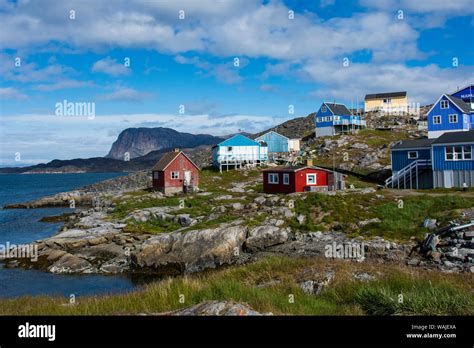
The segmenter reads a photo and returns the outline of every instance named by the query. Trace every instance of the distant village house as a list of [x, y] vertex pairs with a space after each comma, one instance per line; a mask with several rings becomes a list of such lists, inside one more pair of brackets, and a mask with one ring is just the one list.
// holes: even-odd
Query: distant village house
[[193, 192], [198, 188], [199, 182], [199, 168], [186, 154], [178, 149], [164, 154], [152, 169], [152, 184], [153, 188], [166, 194], [170, 194], [184, 192]]
[[365, 112], [370, 112], [379, 111], [390, 114], [413, 113], [409, 105], [406, 91], [399, 92], [382, 93], [370, 94], [365, 95], [365, 101], [364, 108]]
[[442, 94], [427, 113], [428, 125], [428, 138], [437, 138], [447, 132], [451, 132], [468, 131], [474, 128], [474, 99], [473, 94], [474, 86], [470, 85], [452, 94]]
[[294, 138], [289, 138], [285, 136], [274, 131], [269, 131], [259, 136], [254, 140], [260, 143], [266, 143], [268, 147], [268, 153], [279, 153], [298, 152], [300, 149], [300, 139]]
[[361, 128], [365, 127], [366, 123], [363, 116], [357, 115], [353, 115], [349, 109], [343, 104], [324, 102], [317, 112], [314, 119], [316, 128], [315, 129], [315, 137], [332, 136], [345, 133], [355, 133]]

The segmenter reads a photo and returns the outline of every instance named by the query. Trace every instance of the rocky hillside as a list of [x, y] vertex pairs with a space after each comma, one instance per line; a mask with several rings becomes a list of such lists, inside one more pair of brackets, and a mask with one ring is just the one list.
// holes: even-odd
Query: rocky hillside
[[113, 144], [106, 158], [110, 158], [123, 160], [127, 152], [131, 159], [145, 155], [153, 151], [172, 148], [176, 147], [181, 148], [192, 148], [201, 145], [213, 145], [222, 141], [222, 138], [204, 134], [198, 134], [182, 133], [169, 128], [157, 127], [159, 128], [129, 128], [121, 132], [118, 138]]
[[274, 131], [285, 136], [289, 138], [304, 138], [314, 133], [314, 118], [315, 114], [312, 113], [304, 117], [300, 117], [289, 120], [276, 126], [256, 134], [252, 137], [257, 137], [269, 131]]

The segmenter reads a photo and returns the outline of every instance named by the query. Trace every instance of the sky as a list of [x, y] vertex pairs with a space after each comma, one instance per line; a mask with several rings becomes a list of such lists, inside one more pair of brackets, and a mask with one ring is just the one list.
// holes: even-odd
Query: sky
[[[59, 159], [85, 158], [105, 155], [121, 130], [132, 127], [169, 127], [179, 131], [201, 134], [225, 135], [237, 132], [257, 132], [293, 118], [307, 115], [317, 110], [323, 101], [337, 101], [351, 107], [362, 107], [365, 94], [407, 90], [409, 101], [423, 105], [434, 102], [443, 93], [449, 93], [474, 82], [474, 7], [471, 0], [313, 0], [309, 1], [285, 0], [111, 0], [22, 0], [14, 1], [0, 0], [0, 166], [23, 166]], [[87, 103], [95, 108], [93, 116], [58, 111], [58, 104], [71, 103]]]

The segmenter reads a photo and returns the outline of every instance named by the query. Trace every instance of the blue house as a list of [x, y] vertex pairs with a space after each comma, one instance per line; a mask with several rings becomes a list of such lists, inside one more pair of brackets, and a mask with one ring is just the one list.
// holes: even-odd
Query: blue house
[[457, 187], [474, 187], [474, 160], [473, 156], [474, 144], [474, 130], [470, 130], [465, 132], [453, 132], [445, 133], [433, 142], [432, 149], [433, 188], [442, 187], [446, 188]]
[[418, 139], [398, 141], [391, 149], [392, 176], [386, 182], [386, 186], [394, 188], [406, 188], [425, 189], [433, 187], [433, 180], [431, 164], [431, 145], [435, 139], [422, 138]]
[[405, 189], [418, 189], [431, 188], [474, 187], [474, 160], [473, 156], [474, 146], [474, 130], [467, 131], [460, 131], [446, 132], [436, 139], [425, 138], [401, 141], [394, 145], [391, 150], [392, 170], [392, 176], [386, 180], [386, 187]]
[[365, 121], [362, 116], [353, 115], [345, 105], [341, 104], [324, 102], [316, 114], [314, 120], [316, 128], [315, 129], [315, 133], [316, 137], [331, 136], [344, 133], [353, 133], [366, 125]]
[[470, 131], [468, 130], [474, 129], [474, 106], [472, 94], [473, 86], [468, 86], [456, 92], [451, 95], [447, 94], [443, 94], [428, 112], [427, 116], [428, 124], [428, 138], [437, 138], [447, 132]]
[[266, 143], [262, 142], [260, 143], [240, 134], [237, 134], [214, 146], [212, 150], [213, 165], [221, 170], [224, 166], [228, 171], [229, 167], [239, 168], [246, 164], [257, 165], [268, 160], [268, 148]]
[[285, 136], [274, 131], [269, 131], [254, 139], [259, 143], [263, 142], [267, 144], [268, 148], [268, 154], [281, 153], [287, 153], [293, 151], [299, 151], [300, 147], [299, 146], [299, 139], [295, 138], [289, 138]]

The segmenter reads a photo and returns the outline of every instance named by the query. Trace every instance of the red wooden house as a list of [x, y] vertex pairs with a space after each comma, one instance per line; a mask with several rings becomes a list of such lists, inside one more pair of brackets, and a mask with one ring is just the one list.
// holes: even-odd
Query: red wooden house
[[328, 191], [344, 189], [344, 175], [340, 174], [340, 173], [317, 167], [305, 166], [301, 166], [297, 167], [278, 167], [263, 170], [263, 187], [265, 193], [289, 193], [311, 191]]
[[152, 176], [153, 188], [167, 194], [192, 191], [198, 188], [199, 180], [199, 169], [196, 164], [194, 164], [188, 156], [178, 149], [176, 149], [172, 152], [169, 152], [164, 154], [153, 168], [152, 171]]

